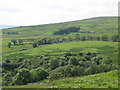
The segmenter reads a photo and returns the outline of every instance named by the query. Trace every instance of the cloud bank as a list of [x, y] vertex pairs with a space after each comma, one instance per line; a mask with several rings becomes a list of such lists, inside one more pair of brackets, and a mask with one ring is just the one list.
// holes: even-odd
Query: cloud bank
[[0, 3], [0, 24], [9, 25], [20, 25], [24, 26], [29, 25], [35, 25], [42, 24], [55, 23], [69, 21], [75, 20], [79, 20], [87, 18], [102, 16], [117, 16], [118, 14], [118, 2], [119, 0], [83, 0], [1, 0]]

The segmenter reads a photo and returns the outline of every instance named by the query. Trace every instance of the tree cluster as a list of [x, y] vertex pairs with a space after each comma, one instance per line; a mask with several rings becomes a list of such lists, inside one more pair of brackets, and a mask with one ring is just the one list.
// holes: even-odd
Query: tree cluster
[[46, 38], [48, 37], [40, 39], [39, 39], [33, 42], [35, 43], [32, 44], [33, 48], [37, 47], [41, 45], [48, 44], [52, 44], [53, 43], [51, 38]]
[[108, 35], [104, 35], [100, 37], [101, 36], [95, 37], [97, 36], [82, 36], [79, 34], [74, 35], [76, 36], [70, 36], [66, 37], [62, 36], [64, 37], [58, 37], [52, 38], [48, 37], [36, 40], [34, 42], [32, 45], [34, 48], [39, 46], [42, 45], [56, 43], [61, 43], [75, 41], [110, 41], [111, 40], [115, 42], [119, 41], [119, 36], [117, 35], [112, 36], [110, 40], [110, 36], [109, 38]]
[[78, 76], [89, 75], [98, 73], [105, 72], [115, 69], [117, 69], [112, 65], [112, 61], [109, 57], [107, 58], [103, 58], [98, 56], [94, 53], [89, 53], [91, 52], [85, 53], [87, 54], [81, 52], [76, 54], [73, 54], [69, 52], [59, 55], [51, 56], [47, 55], [43, 56], [29, 57], [14, 59], [7, 59], [3, 61], [3, 68], [2, 72], [3, 80], [3, 85], [7, 85], [5, 86], [12, 85], [24, 85], [28, 83], [33, 83], [47, 78], [48, 77], [50, 81], [52, 81], [60, 78], [67, 77], [73, 77]]
[[3, 32], [3, 34], [20, 34], [17, 32]]
[[23, 40], [21, 39], [16, 40], [18, 39], [13, 39], [9, 42], [8, 43], [7, 45], [9, 48], [13, 45], [11, 44], [16, 45], [23, 45]]
[[80, 28], [78, 27], [68, 27], [70, 28], [60, 29], [60, 30], [53, 33], [53, 35], [59, 35], [68, 34], [72, 32], [79, 32]]

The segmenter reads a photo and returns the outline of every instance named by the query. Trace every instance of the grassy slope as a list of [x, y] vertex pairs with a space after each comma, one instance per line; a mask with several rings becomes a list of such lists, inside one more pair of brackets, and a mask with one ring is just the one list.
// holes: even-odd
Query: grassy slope
[[[75, 53], [82, 52], [87, 52], [85, 53], [89, 52], [104, 53], [108, 53], [106, 54], [99, 54], [99, 56], [106, 57], [104, 58], [109, 57], [113, 60], [113, 64], [118, 65], [118, 52], [110, 53], [113, 51], [117, 51], [118, 49], [118, 44], [117, 42], [113, 42], [109, 41], [111, 42], [97, 41], [75, 41], [73, 42], [65, 43], [53, 44], [47, 45], [43, 45], [39, 47], [35, 48], [31, 48], [32, 46], [28, 44], [29, 45], [24, 45], [12, 46], [14, 47], [10, 50], [14, 49], [12, 50], [15, 50], [8, 53], [3, 54], [3, 58], [6, 58], [5, 56], [9, 56], [7, 58], [16, 58], [21, 57], [34, 56], [49, 55], [64, 54], [62, 53], [69, 52]], [[30, 49], [23, 51], [19, 51], [20, 47], [21, 48], [25, 47], [23, 48], [27, 47]]]
[[118, 88], [118, 76], [117, 71], [110, 71], [112, 72], [103, 73], [92, 75], [85, 76], [81, 77], [67, 78], [56, 81], [53, 83], [55, 85], [52, 87], [65, 88], [69, 88], [67, 87], [76, 88]]
[[111, 72], [97, 74], [85, 76], [79, 77], [74, 77], [64, 78], [53, 82], [48, 84], [31, 84], [19, 86], [12, 86], [2, 87], [5, 88], [70, 88], [68, 87], [73, 88], [118, 88], [118, 71], [116, 70], [112, 71], [109, 71]]
[[82, 31], [94, 31], [98, 33], [94, 34], [95, 35], [101, 35], [109, 33], [109, 35], [112, 35], [118, 32], [118, 24], [117, 17], [96, 17], [98, 18], [93, 18], [82, 20], [68, 22], [53, 24], [40, 25], [32, 26], [28, 26], [16, 28], [6, 29], [2, 30], [5, 32], [17, 32], [21, 34], [19, 35], [3, 35], [3, 37], [25, 37], [39, 35], [53, 35], [51, 34], [55, 31], [58, 31], [59, 29], [73, 26], [77, 26], [81, 28]]

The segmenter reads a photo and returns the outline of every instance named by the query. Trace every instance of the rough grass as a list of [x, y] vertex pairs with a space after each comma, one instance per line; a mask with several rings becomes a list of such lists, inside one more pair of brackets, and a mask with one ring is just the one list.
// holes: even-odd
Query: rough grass
[[53, 83], [53, 88], [70, 88], [68, 87], [73, 88], [118, 88], [118, 72], [116, 71], [110, 71], [112, 72], [103, 73], [92, 75], [85, 76], [81, 77], [67, 78], [62, 79], [58, 80]]
[[51, 82], [47, 84], [32, 84], [17, 86], [5, 86], [2, 88], [118, 88], [118, 71], [116, 70], [112, 71], [106, 73], [102, 73], [91, 75], [79, 77], [72, 77], [60, 79], [53, 82]]

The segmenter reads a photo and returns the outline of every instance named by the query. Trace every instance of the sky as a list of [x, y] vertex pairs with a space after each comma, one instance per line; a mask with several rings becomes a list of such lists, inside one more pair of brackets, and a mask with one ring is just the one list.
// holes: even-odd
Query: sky
[[0, 0], [0, 25], [12, 25], [23, 26], [36, 25], [43, 24], [56, 23], [69, 21], [80, 20], [88, 18], [104, 16], [117, 16], [118, 14], [118, 1], [120, 0]]

